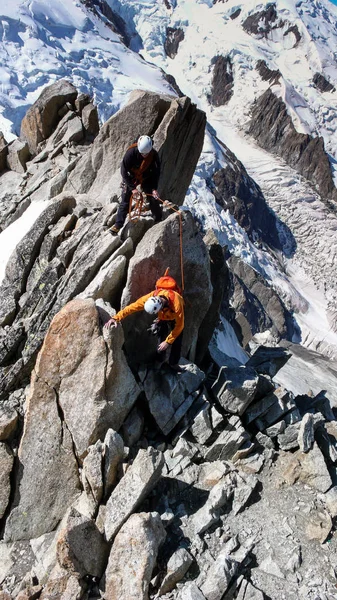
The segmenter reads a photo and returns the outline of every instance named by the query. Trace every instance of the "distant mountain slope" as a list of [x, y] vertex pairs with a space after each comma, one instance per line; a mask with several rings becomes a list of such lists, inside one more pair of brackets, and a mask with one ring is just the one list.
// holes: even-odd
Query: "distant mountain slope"
[[[326, 0], [304, 0], [300, 3], [293, 0], [258, 1], [254, 0], [239, 2], [232, 0], [225, 2], [208, 0], [201, 2], [186, 0], [169, 2], [117, 0], [109, 0], [109, 5], [122, 16], [141, 38], [143, 46], [140, 51], [146, 59], [160, 66], [175, 78], [182, 91], [193, 97], [204, 108], [220, 109], [224, 119], [241, 126], [245, 126], [250, 117], [251, 104], [271, 85], [273, 93], [284, 102], [297, 132], [323, 137], [326, 150], [331, 156], [334, 172], [337, 155], [336, 117], [337, 113], [337, 65], [336, 58], [337, 36], [337, 8]], [[226, 61], [225, 73], [219, 68], [218, 57], [223, 57]], [[227, 89], [221, 92], [221, 85]]]
[[[130, 91], [138, 87], [151, 90], [175, 93], [165, 80], [160, 70], [144, 62], [142, 58], [127, 48], [117, 33], [119, 21], [115, 19], [114, 23], [103, 14], [104, 5], [109, 8], [103, 0], [85, 0], [76, 3], [69, 1], [55, 0], [51, 3], [46, 0], [13, 0], [0, 7], [0, 128], [8, 141], [19, 133], [21, 120], [28, 108], [37, 98], [45, 86], [60, 78], [69, 78], [77, 88], [90, 94], [94, 99], [100, 110], [100, 117], [103, 122], [124, 103]], [[111, 9], [104, 12], [112, 18]]]

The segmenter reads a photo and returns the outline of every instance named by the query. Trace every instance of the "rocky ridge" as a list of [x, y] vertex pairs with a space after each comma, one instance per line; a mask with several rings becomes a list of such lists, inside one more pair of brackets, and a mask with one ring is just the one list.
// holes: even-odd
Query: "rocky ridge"
[[[161, 196], [181, 205], [202, 146], [204, 115], [186, 98], [178, 99], [142, 92], [135, 92], [127, 106], [90, 137], [70, 137], [77, 111], [78, 95], [61, 103], [60, 84], [43, 95], [30, 113], [25, 132], [35, 157], [24, 162], [24, 173], [7, 170], [1, 177], [18, 191], [10, 219], [18, 219], [25, 203], [44, 199], [46, 207], [11, 257], [1, 287], [1, 379], [0, 438], [2, 531], [0, 580], [2, 600], [98, 598], [125, 600], [163, 597], [168, 600], [279, 599], [333, 598], [336, 572], [334, 522], [337, 515], [336, 487], [337, 431], [333, 399], [322, 393], [307, 397], [295, 395], [273, 380], [290, 358], [290, 353], [275, 342], [289, 335], [278, 298], [266, 296], [234, 257], [226, 261], [224, 251], [209, 231], [205, 236], [188, 210], [181, 213], [185, 271], [186, 322], [181, 373], [173, 373], [167, 365], [155, 370], [152, 361], [156, 344], [146, 331], [148, 324], [142, 314], [108, 334], [103, 325], [119, 309], [149, 290], [168, 265], [167, 247], [172, 275], [179, 279], [179, 218], [166, 206], [163, 221], [155, 226], [149, 213], [125, 225], [120, 237], [112, 237], [108, 228], [114, 221], [119, 193], [118, 165], [137, 122], [153, 137], [164, 165], [159, 186]], [[211, 357], [207, 347], [220, 311], [230, 313], [228, 282], [236, 280], [253, 292], [261, 314], [258, 329], [246, 335], [247, 364], [243, 365], [220, 351]], [[50, 135], [36, 125], [54, 95], [56, 109]], [[254, 334], [274, 327], [273, 348], [254, 342]], [[186, 165], [185, 171], [175, 160], [177, 145]], [[255, 305], [247, 295], [247, 307]]]

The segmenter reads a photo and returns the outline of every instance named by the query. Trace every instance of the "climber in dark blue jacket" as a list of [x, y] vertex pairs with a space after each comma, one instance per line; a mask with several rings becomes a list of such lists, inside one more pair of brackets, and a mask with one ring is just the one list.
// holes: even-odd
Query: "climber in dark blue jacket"
[[147, 196], [152, 214], [156, 223], [161, 221], [162, 217], [162, 208], [158, 198], [157, 188], [160, 172], [160, 160], [157, 152], [153, 147], [152, 139], [146, 135], [142, 135], [138, 140], [138, 142], [129, 147], [125, 154], [121, 164], [122, 186], [122, 196], [115, 223], [111, 229], [112, 233], [118, 233], [122, 227], [124, 223], [129, 210], [130, 199], [133, 191], [139, 186]]

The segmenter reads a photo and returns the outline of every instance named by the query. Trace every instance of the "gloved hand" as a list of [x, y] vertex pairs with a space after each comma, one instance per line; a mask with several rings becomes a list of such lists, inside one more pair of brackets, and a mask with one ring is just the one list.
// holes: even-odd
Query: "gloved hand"
[[112, 318], [103, 326], [107, 329], [109, 329], [116, 328], [118, 325], [118, 321], [117, 321], [113, 318]]
[[149, 332], [154, 335], [158, 335], [159, 325], [157, 324], [159, 324], [158, 320], [155, 320], [148, 329]]

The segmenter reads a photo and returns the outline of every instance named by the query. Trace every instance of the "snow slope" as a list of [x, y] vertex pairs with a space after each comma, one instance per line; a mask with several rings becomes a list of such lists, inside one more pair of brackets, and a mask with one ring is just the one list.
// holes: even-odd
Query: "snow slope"
[[44, 87], [61, 78], [68, 78], [80, 90], [91, 94], [100, 109], [100, 117], [103, 122], [121, 107], [132, 89], [141, 88], [164, 92], [172, 91], [160, 72], [153, 66], [144, 62], [141, 57], [126, 48], [118, 36], [101, 20], [79, 3], [71, 0], [7, 0], [0, 5], [0, 128], [8, 142], [19, 134], [21, 120], [28, 108], [38, 97]]

